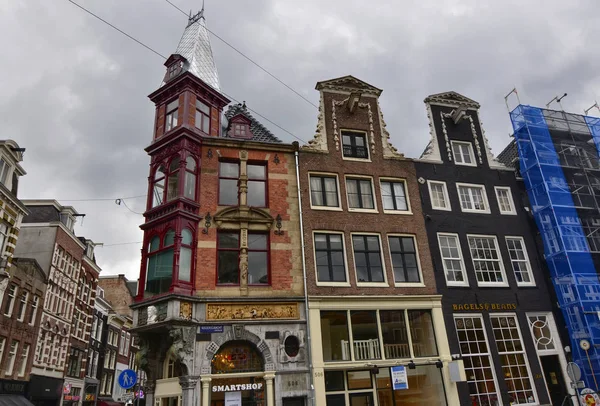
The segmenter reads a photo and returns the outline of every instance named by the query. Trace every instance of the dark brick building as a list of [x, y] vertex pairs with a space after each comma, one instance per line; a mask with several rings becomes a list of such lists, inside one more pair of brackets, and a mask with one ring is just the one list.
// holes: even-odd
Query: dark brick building
[[532, 404], [561, 404], [566, 394], [567, 383], [563, 374], [566, 362], [554, 319], [547, 279], [535, 241], [535, 231], [527, 203], [522, 200], [514, 171], [500, 163], [493, 157], [481, 124], [478, 103], [454, 92], [431, 95], [425, 99], [430, 125], [431, 140], [421, 158], [415, 163], [438, 291], [442, 294], [443, 311], [452, 354], [460, 355], [464, 363], [467, 383], [458, 383], [461, 405]]

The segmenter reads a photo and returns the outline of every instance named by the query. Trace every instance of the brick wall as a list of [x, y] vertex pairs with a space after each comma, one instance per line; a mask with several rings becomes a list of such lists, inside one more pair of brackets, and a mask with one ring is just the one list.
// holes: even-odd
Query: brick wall
[[[360, 103], [366, 103], [370, 106], [373, 134], [369, 120], [369, 109], [365, 106], [356, 108], [352, 113], [343, 105], [338, 105], [335, 112], [338, 141], [334, 139], [333, 101], [342, 102], [349, 94], [323, 91], [322, 96], [326, 139], [328, 152], [303, 150], [300, 154], [300, 177], [303, 212], [308, 291], [312, 295], [344, 295], [435, 294], [436, 290], [417, 179], [413, 162], [407, 159], [388, 159], [383, 156], [385, 134], [383, 134], [378, 112], [379, 108], [376, 97], [362, 97]], [[313, 243], [313, 230], [322, 230], [343, 232], [345, 241], [345, 253], [350, 287], [331, 287], [317, 286], [315, 269]], [[357, 287], [351, 236], [352, 232], [378, 233], [380, 238], [388, 287]], [[423, 278], [424, 287], [395, 287], [393, 270], [386, 236], [395, 233], [413, 234], [416, 239]], [[339, 195], [342, 210], [338, 211], [311, 209], [309, 182], [309, 172], [323, 172], [337, 175], [339, 183]], [[345, 175], [360, 175], [372, 177], [373, 192], [377, 213], [349, 212], [346, 194]], [[406, 179], [406, 193], [410, 201], [411, 214], [388, 214], [383, 212], [380, 184], [381, 177]], [[370, 162], [343, 159], [340, 129], [367, 131]]]
[[133, 299], [126, 285], [127, 280], [125, 279], [124, 275], [117, 275], [119, 276], [105, 277], [101, 277], [98, 282], [98, 284], [104, 291], [104, 299], [111, 304], [112, 307], [118, 314], [132, 317], [132, 311], [129, 307], [133, 301]]

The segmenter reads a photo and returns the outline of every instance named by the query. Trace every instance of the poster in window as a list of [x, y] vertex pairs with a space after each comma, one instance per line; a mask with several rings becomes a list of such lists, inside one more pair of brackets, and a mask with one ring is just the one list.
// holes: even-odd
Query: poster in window
[[407, 374], [405, 366], [396, 366], [391, 368], [391, 375], [393, 386], [393, 390], [401, 390], [408, 389], [408, 383]]
[[225, 406], [242, 406], [242, 392], [240, 391], [237, 391], [233, 392], [225, 392]]

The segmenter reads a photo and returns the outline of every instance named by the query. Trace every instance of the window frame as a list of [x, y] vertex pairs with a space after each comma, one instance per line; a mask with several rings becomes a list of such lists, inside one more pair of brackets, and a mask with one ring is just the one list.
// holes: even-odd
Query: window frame
[[[174, 275], [175, 270], [174, 259], [177, 246], [177, 233], [173, 225], [169, 225], [165, 230], [160, 233], [156, 232], [149, 235], [145, 249], [145, 281], [144, 292], [148, 292], [157, 295], [166, 293], [170, 291], [170, 287], [175, 284]], [[157, 293], [148, 291], [148, 280], [149, 262], [151, 257], [161, 255], [169, 250], [172, 250], [173, 254], [173, 259], [171, 263], [171, 283], [167, 292], [161, 292]], [[165, 245], [165, 241], [167, 234], [171, 231], [174, 233], [173, 242], [169, 245]], [[152, 241], [157, 236], [159, 240], [158, 248], [150, 252]]]
[[[202, 100], [197, 97], [194, 105], [195, 111], [195, 127], [206, 134], [210, 136], [211, 124], [211, 116], [210, 118], [211, 109], [210, 105], [206, 103]], [[199, 108], [198, 103], [208, 108], [209, 113], [207, 114]], [[205, 117], [208, 121], [208, 131], [205, 131], [203, 127]], [[200, 126], [198, 125], [198, 116], [199, 114], [202, 122]]]
[[[354, 275], [357, 287], [389, 287], [389, 283], [387, 279], [387, 272], [383, 248], [382, 238], [380, 233], [364, 232], [350, 232], [350, 240], [352, 248], [352, 256], [354, 267]], [[382, 268], [383, 278], [383, 282], [360, 282], [358, 279], [356, 265], [356, 259], [353, 241], [353, 236], [377, 236], [379, 245], [380, 253], [379, 251]]]
[[[231, 159], [223, 159], [218, 161], [218, 172], [217, 195], [217, 205], [220, 206], [232, 207], [239, 206], [240, 202], [239, 183], [240, 176], [241, 172], [241, 163], [239, 160]], [[221, 197], [220, 195], [222, 187], [221, 182], [222, 179], [227, 180], [236, 180], [237, 182], [236, 186], [237, 194], [237, 202], [234, 204], [226, 204], [221, 202]], [[234, 177], [226, 177], [222, 176], [221, 164], [223, 163], [238, 164], [238, 172], [237, 177], [233, 178]]]
[[28, 324], [30, 325], [34, 325], [36, 321], [36, 318], [40, 302], [40, 297], [37, 295], [33, 294], [32, 299], [31, 310], [29, 314], [29, 319]]
[[[8, 285], [5, 292], [5, 300], [3, 304], [3, 310], [2, 308], [3, 314], [7, 317], [12, 317], [14, 310], [15, 302], [17, 298], [17, 291], [18, 285], [14, 283]], [[12, 295], [11, 295], [10, 291], [14, 288]]]
[[[408, 189], [408, 183], [405, 178], [379, 177], [380, 196], [382, 201], [382, 209], [384, 213], [389, 214], [413, 215]], [[396, 209], [386, 209], [384, 204], [383, 195], [383, 190], [382, 183], [388, 183], [392, 184], [392, 195], [394, 198], [394, 205], [396, 205], [394, 192], [393, 189], [393, 183], [401, 183], [403, 186], [407, 209], [406, 210]]]
[[[463, 183], [457, 182], [456, 186], [458, 197], [459, 204], [462, 212], [466, 213], [487, 214], [491, 214], [490, 206], [485, 185], [479, 184]], [[483, 202], [485, 206], [485, 210], [472, 209], [464, 208], [462, 203], [460, 191], [460, 187], [473, 188], [477, 188], [481, 189]], [[469, 194], [470, 202], [474, 203], [471, 192]], [[473, 207], [475, 206], [473, 203]]]
[[[268, 182], [269, 178], [268, 173], [268, 161], [246, 161], [246, 186], [248, 191], [246, 193], [246, 200], [247, 206], [251, 207], [262, 208], [269, 208], [269, 193]], [[251, 206], [249, 203], [249, 193], [250, 187], [249, 182], [260, 182], [264, 183], [264, 205]], [[248, 171], [248, 165], [256, 166], [260, 166], [264, 167], [264, 172], [265, 174], [264, 179], [250, 178]], [[239, 191], [238, 193], [238, 204], [239, 202]], [[241, 171], [241, 164], [240, 166], [240, 173]]]
[[[225, 229], [220, 231], [217, 233], [230, 234], [238, 233], [238, 245], [237, 249], [231, 248], [219, 248], [218, 236], [217, 234], [216, 249], [216, 262], [215, 285], [218, 287], [222, 287], [241, 286], [241, 277], [239, 263], [241, 248], [241, 229], [237, 229], [231, 230]], [[219, 251], [234, 252], [238, 253], [237, 269], [238, 273], [237, 283], [219, 283]], [[264, 287], [271, 286], [272, 282], [271, 261], [271, 246], [270, 233], [259, 231], [247, 230], [249, 240], [252, 234], [266, 235], [266, 249], [253, 249], [247, 248], [247, 253], [254, 252], [266, 252], [267, 266], [267, 275], [268, 283], [251, 283], [247, 282], [247, 287]]]
[[[347, 252], [344, 232], [329, 230], [322, 230], [312, 230], [313, 259], [316, 285], [319, 286], [327, 286], [350, 287], [351, 285], [350, 280], [348, 263], [347, 258]], [[344, 282], [320, 281], [318, 276], [317, 263], [317, 254], [315, 238], [315, 234], [334, 235], [341, 235], [342, 241], [342, 251], [344, 263], [346, 281]]]
[[10, 345], [8, 349], [8, 357], [11, 357], [12, 350], [13, 344], [16, 344], [12, 357], [10, 363], [8, 362], [9, 358], [7, 360], [3, 365], [5, 368], [5, 376], [9, 377], [13, 375], [15, 367], [19, 353], [20, 344], [21, 344], [19, 340], [12, 339]]
[[[164, 134], [172, 130], [178, 126], [178, 122], [179, 102], [179, 97], [172, 100], [165, 103], [164, 124]], [[177, 102], [176, 107], [169, 109], [169, 105], [174, 104], [172, 103]]]
[[[342, 156], [343, 160], [366, 162], [371, 162], [371, 152], [369, 146], [369, 136], [367, 131], [354, 129], [349, 129], [345, 128], [339, 130]], [[344, 152], [344, 145], [343, 138], [345, 134], [351, 133], [354, 140], [355, 136], [361, 135], [364, 137], [365, 149], [367, 156], [364, 158], [352, 156], [346, 156]], [[355, 149], [356, 145], [351, 142], [350, 147]]]
[[[388, 233], [387, 236], [388, 249], [390, 264], [392, 267], [392, 272], [394, 276], [394, 285], [397, 287], [425, 287], [422, 270], [419, 253], [417, 238], [416, 234], [400, 233]], [[392, 254], [392, 249], [389, 241], [391, 237], [392, 238], [405, 238], [408, 237], [412, 238], [415, 249], [415, 253], [418, 273], [419, 275], [419, 282], [397, 282], [395, 278], [394, 265]]]
[[527, 273], [529, 274], [531, 282], [519, 282], [515, 274], [515, 279], [517, 286], [522, 287], [529, 287], [536, 286], [535, 277], [534, 278], [533, 268], [531, 265], [531, 261], [528, 254], [526, 245], [525, 240], [523, 236], [508, 235], [504, 238], [507, 249], [508, 255], [513, 273], [514, 274], [513, 259], [510, 254], [511, 250], [508, 244], [508, 239], [515, 240], [519, 240], [523, 251], [525, 264], [527, 269]]
[[[430, 203], [432, 210], [452, 211], [452, 209], [448, 191], [447, 184], [445, 181], [433, 180], [427, 180], [429, 195]], [[442, 185], [444, 198], [447, 207], [434, 206], [434, 203], [432, 187], [433, 184]]]
[[[23, 288], [21, 288], [19, 293], [20, 293], [18, 302], [17, 319], [19, 322], [23, 322], [27, 313], [27, 305], [29, 301], [29, 292]], [[24, 299], [23, 297], [24, 294]]]
[[[360, 175], [351, 175], [344, 175], [345, 188], [346, 194], [346, 201], [349, 213], [350, 212], [375, 213], [379, 213], [377, 202], [374, 181], [372, 176]], [[350, 207], [350, 202], [348, 190], [348, 181], [351, 180], [358, 181], [360, 186], [360, 181], [364, 180], [368, 180], [370, 182], [371, 192], [371, 197], [373, 204], [373, 208]], [[359, 185], [359, 197], [363, 197]]]
[[[340, 187], [339, 178], [338, 173], [318, 172], [309, 171], [308, 174], [308, 187], [310, 207], [313, 210], [323, 210], [338, 211], [342, 211]], [[320, 178], [331, 178], [335, 179], [337, 198], [337, 206], [323, 206], [315, 205], [313, 202], [311, 184], [311, 180], [312, 176]], [[324, 188], [321, 193], [325, 193]], [[321, 182], [323, 186], [323, 181], [321, 181]], [[323, 200], [326, 201], [325, 197]]]
[[[467, 241], [472, 264], [476, 282], [478, 287], [507, 287], [509, 286], [505, 267], [501, 249], [496, 235], [476, 234], [466, 234]], [[472, 253], [469, 238], [489, 238], [493, 240], [495, 245], [496, 250], [498, 255], [498, 261], [500, 268], [500, 272], [503, 278], [503, 282], [482, 282], [478, 280], [478, 273], [483, 271], [476, 271], [475, 260]], [[484, 260], [479, 261], [492, 261], [489, 259]], [[489, 270], [485, 272], [490, 272]]]
[[[533, 403], [515, 403], [515, 405], [532, 406], [539, 405], [539, 398], [537, 393], [535, 379], [530, 366], [529, 356], [519, 322], [519, 316], [515, 313], [494, 313], [489, 315], [489, 320], [492, 332], [494, 335], [494, 327], [492, 323], [492, 319], [495, 318], [499, 319], [503, 317], [515, 319], [515, 328], [518, 334], [519, 341], [520, 341], [522, 350], [520, 351], [501, 352], [497, 344], [496, 343], [497, 354], [500, 360], [499, 367], [500, 365], [501, 370], [505, 367], [502, 361], [502, 355], [522, 354], [531, 387], [531, 392], [533, 393], [534, 399]], [[527, 324], [529, 330], [529, 319], [527, 316]], [[507, 388], [508, 390], [508, 384], [506, 383]]]
[[[248, 258], [248, 262], [250, 252], [265, 252], [266, 256], [267, 283], [249, 283], [249, 272], [248, 275], [248, 279], [247, 286], [250, 287], [256, 286], [258, 287], [271, 286], [271, 277], [272, 277], [270, 265], [271, 265], [271, 242], [270, 238], [271, 236], [269, 232], [265, 232], [253, 231], [248, 230], [248, 241], [250, 241], [250, 236], [254, 234], [255, 235], [261, 235], [266, 236], [266, 249], [252, 249], [249, 247], [247, 248]], [[241, 234], [240, 236], [240, 244], [241, 242]], [[239, 261], [238, 264], [239, 267]]]
[[[500, 214], [507, 215], [517, 215], [516, 208], [512, 194], [511, 188], [508, 186], [495, 186], [494, 188]], [[509, 201], [509, 203], [511, 210], [507, 211], [502, 211], [502, 206], [500, 202], [500, 198], [499, 193], [501, 191], [507, 191], [508, 195], [507, 197]]]
[[[438, 232], [437, 235], [438, 248], [442, 262], [442, 266], [444, 271], [444, 275], [447, 286], [462, 287], [469, 287], [469, 282], [465, 263], [459, 235], [457, 233], [443, 232]], [[461, 271], [463, 275], [463, 281], [449, 281], [447, 277], [448, 275], [448, 270], [445, 263], [442, 251], [442, 247], [440, 239], [441, 236], [448, 237], [452, 237], [456, 238], [457, 244], [457, 249], [461, 257], [457, 259], [452, 258], [452, 260], [459, 260], [461, 265]]]
[[[476, 161], [472, 143], [467, 141], [451, 140], [450, 142], [451, 146], [453, 159], [455, 164], [464, 166], [477, 167], [477, 161]], [[469, 157], [470, 157], [473, 163], [466, 163], [462, 161], [463, 157], [462, 150], [460, 156], [462, 162], [458, 162], [456, 158], [456, 154], [454, 150], [454, 145], [462, 145], [462, 146], [466, 145], [468, 148]]]

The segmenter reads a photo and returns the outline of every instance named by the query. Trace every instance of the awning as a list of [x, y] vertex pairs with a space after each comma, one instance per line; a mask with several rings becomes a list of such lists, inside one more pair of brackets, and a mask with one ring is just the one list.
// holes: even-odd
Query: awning
[[27, 399], [23, 396], [17, 395], [0, 395], [0, 406], [33, 406], [33, 404]]
[[[101, 400], [99, 399], [97, 403], [98, 406], [123, 406], [123, 403], [116, 402], [112, 401]], [[0, 405], [0, 406], [4, 406], [2, 405]]]

